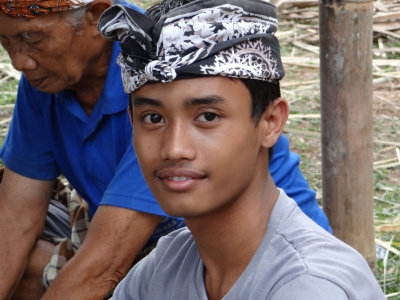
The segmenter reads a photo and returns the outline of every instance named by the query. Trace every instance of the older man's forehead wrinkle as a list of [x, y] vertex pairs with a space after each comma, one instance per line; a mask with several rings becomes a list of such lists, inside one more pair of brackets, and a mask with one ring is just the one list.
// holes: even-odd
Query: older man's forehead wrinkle
[[49, 31], [53, 29], [56, 23], [55, 21], [45, 22], [22, 22], [17, 19], [14, 19], [18, 22], [10, 21], [12, 22], [3, 21], [0, 16], [0, 37], [23, 38], [31, 37], [33, 35], [45, 34]]

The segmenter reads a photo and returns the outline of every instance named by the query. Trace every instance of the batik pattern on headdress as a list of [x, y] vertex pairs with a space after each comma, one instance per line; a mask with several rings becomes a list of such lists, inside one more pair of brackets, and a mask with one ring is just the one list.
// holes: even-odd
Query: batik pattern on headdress
[[53, 12], [60, 12], [78, 8], [86, 5], [95, 0], [16, 0], [18, 1], [10, 0], [0, 0], [0, 8], [4, 13], [13, 17], [17, 17], [32, 18], [40, 15], [44, 15]]
[[124, 86], [127, 93], [134, 91], [147, 82], [170, 82], [177, 78], [183, 78], [215, 75], [239, 78], [247, 78], [272, 82], [276, 82], [285, 75], [280, 57], [279, 43], [275, 35], [277, 28], [276, 10], [272, 4], [261, 0], [198, 0], [189, 4], [173, 9], [163, 16], [157, 22], [126, 7], [119, 5], [114, 6], [104, 12], [99, 22], [98, 27], [103, 36], [112, 40], [120, 41], [122, 49], [118, 62], [121, 67]]

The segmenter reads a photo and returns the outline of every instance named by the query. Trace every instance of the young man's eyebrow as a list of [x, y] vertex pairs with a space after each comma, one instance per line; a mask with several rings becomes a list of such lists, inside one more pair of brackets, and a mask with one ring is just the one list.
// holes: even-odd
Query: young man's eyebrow
[[212, 95], [203, 97], [195, 98], [190, 98], [185, 100], [184, 103], [185, 106], [205, 105], [216, 104], [217, 104], [225, 101], [226, 100], [222, 97], [215, 95]]
[[133, 104], [133, 106], [138, 107], [136, 106], [148, 105], [157, 106], [161, 107], [162, 105], [163, 104], [159, 101], [154, 99], [138, 96], [139, 97], [132, 96], [134, 97], [131, 97]]

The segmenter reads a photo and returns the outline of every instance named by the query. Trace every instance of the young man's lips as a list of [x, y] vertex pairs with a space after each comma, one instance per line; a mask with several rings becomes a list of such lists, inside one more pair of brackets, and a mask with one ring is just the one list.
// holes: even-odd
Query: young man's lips
[[168, 189], [177, 192], [182, 192], [187, 191], [196, 185], [200, 181], [206, 177], [206, 173], [195, 170], [186, 168], [162, 168], [155, 171], [155, 174]]

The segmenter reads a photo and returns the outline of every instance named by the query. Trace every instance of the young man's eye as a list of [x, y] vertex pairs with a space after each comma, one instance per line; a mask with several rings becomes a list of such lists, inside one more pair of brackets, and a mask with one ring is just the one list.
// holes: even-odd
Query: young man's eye
[[161, 115], [154, 113], [150, 114], [147, 114], [143, 119], [145, 123], [152, 124], [157, 124], [163, 122], [163, 117]]
[[209, 122], [213, 121], [217, 118], [219, 117], [214, 113], [210, 112], [204, 112], [206, 113], [202, 113], [197, 119], [202, 122]]

